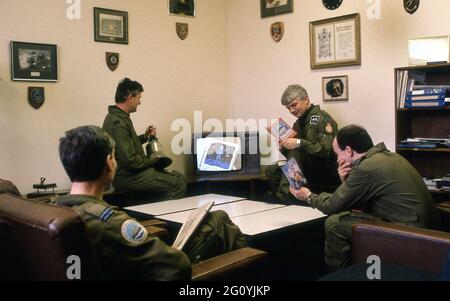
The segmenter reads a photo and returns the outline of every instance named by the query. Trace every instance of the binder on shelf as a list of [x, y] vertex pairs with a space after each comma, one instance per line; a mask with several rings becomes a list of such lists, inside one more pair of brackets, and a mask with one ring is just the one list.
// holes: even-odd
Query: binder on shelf
[[425, 99], [415, 100], [407, 99], [405, 102], [405, 108], [431, 108], [442, 107], [447, 106], [445, 105], [450, 103], [446, 103], [444, 99]]

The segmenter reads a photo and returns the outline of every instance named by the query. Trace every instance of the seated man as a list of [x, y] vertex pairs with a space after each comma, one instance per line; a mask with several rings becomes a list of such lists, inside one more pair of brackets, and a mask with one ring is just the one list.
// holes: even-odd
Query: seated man
[[416, 169], [406, 160], [398, 154], [389, 152], [383, 142], [374, 146], [371, 138], [365, 129], [354, 125], [350, 125], [339, 130], [333, 142], [333, 149], [337, 156], [338, 170], [342, 183], [333, 194], [325, 193], [318, 195], [303, 186], [300, 190], [290, 189], [291, 193], [299, 200], [306, 201], [313, 207], [330, 216], [325, 223], [325, 262], [332, 269], [342, 268], [349, 262], [349, 254], [352, 225], [362, 220], [379, 220], [411, 226], [430, 228], [437, 227], [439, 223], [439, 219], [435, 204], [430, 193]]
[[104, 190], [110, 186], [116, 172], [115, 144], [112, 138], [101, 128], [93, 126], [84, 126], [68, 131], [64, 137], [60, 139], [59, 154], [64, 167], [72, 182], [72, 187], [69, 195], [59, 197], [53, 200], [54, 204], [73, 208], [80, 214], [86, 225], [86, 231], [94, 253], [100, 266], [102, 279], [178, 280], [190, 280], [191, 271], [190, 264], [236, 249], [247, 246], [244, 235], [240, 231], [238, 227], [231, 222], [227, 214], [222, 211], [216, 211], [208, 214], [205, 220], [184, 249], [186, 253], [168, 246], [158, 238], [148, 234], [144, 227], [125, 213], [109, 205], [102, 199]]
[[[307, 93], [306, 89], [299, 85], [289, 85], [283, 93], [281, 100], [281, 104], [287, 108], [297, 119], [293, 127], [297, 134], [296, 138], [290, 138], [280, 141], [280, 152], [288, 159], [294, 157], [305, 175], [308, 182], [308, 186], [314, 191], [333, 191], [339, 185], [339, 177], [336, 171], [337, 167], [332, 147], [332, 142], [338, 127], [336, 122], [332, 116], [318, 106], [311, 103]], [[271, 193], [267, 198], [269, 200], [274, 197], [284, 202], [296, 201], [289, 192], [289, 182], [283, 174], [278, 164], [266, 168], [266, 175], [270, 179]]]
[[121, 191], [162, 193], [166, 199], [173, 199], [182, 198], [186, 192], [186, 180], [184, 176], [178, 172], [171, 170], [159, 170], [155, 168], [158, 162], [154, 159], [150, 159], [145, 153], [142, 144], [148, 141], [148, 137], [156, 135], [156, 130], [153, 126], [148, 127], [144, 135], [137, 136], [129, 114], [136, 112], [138, 107], [141, 103], [141, 95], [144, 90], [141, 84], [126, 78], [121, 80], [116, 89], [115, 100], [116, 104], [108, 107], [108, 113], [104, 120], [103, 127], [117, 143], [116, 148], [117, 164], [118, 162], [117, 173], [113, 183], [114, 188]]

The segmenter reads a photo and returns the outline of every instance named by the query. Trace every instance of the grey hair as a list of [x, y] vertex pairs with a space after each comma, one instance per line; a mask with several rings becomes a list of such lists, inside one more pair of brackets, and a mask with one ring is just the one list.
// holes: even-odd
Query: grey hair
[[285, 106], [289, 105], [291, 102], [297, 98], [300, 100], [304, 100], [308, 95], [306, 89], [299, 85], [289, 85], [284, 92], [282, 96], [281, 101], [282, 105]]

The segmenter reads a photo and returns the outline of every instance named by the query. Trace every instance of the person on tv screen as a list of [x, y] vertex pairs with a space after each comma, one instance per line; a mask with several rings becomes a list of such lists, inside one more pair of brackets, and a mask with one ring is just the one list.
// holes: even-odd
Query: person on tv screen
[[158, 162], [145, 154], [142, 144], [148, 141], [149, 136], [156, 136], [156, 128], [149, 126], [144, 134], [139, 136], [137, 135], [132, 122], [130, 118], [130, 114], [136, 112], [138, 107], [141, 103], [142, 92], [144, 91], [143, 86], [138, 82], [125, 78], [119, 82], [116, 90], [115, 99], [116, 104], [108, 107], [108, 113], [105, 118], [103, 123], [103, 127], [113, 138], [116, 142], [116, 152], [118, 164], [118, 168], [116, 176], [113, 181], [113, 185], [116, 190], [131, 192], [155, 193], [162, 194], [164, 199], [176, 199], [184, 197], [186, 192], [187, 182], [186, 178], [180, 173], [176, 171], [165, 169], [161, 170], [156, 168]]
[[[337, 166], [332, 146], [332, 142], [338, 128], [337, 124], [333, 117], [325, 111], [321, 109], [319, 105], [315, 105], [310, 102], [306, 89], [299, 85], [295, 84], [287, 87], [281, 98], [281, 103], [293, 115], [298, 118], [293, 127], [298, 136], [291, 138], [287, 138], [280, 141], [280, 150], [287, 160], [295, 158], [304, 174], [310, 188], [315, 191], [334, 191], [340, 182], [337, 172]], [[281, 171], [278, 163], [265, 169], [270, 182], [271, 190], [266, 196], [266, 200], [270, 201], [274, 200], [286, 203], [297, 202], [289, 192], [289, 182]]]

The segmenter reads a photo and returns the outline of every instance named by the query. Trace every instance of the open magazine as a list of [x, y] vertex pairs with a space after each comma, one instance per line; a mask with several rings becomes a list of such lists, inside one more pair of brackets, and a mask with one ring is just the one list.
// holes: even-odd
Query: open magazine
[[186, 244], [192, 236], [195, 231], [208, 213], [214, 205], [214, 201], [210, 201], [194, 210], [190, 213], [187, 219], [181, 228], [172, 246], [174, 248], [181, 250]]
[[281, 118], [278, 118], [277, 120], [268, 127], [265, 129], [270, 133], [278, 140], [283, 140], [296, 136], [297, 133]]
[[287, 178], [289, 182], [291, 187], [297, 190], [299, 190], [301, 187], [307, 183], [307, 181], [302, 172], [295, 159], [296, 158], [292, 158], [288, 161], [287, 161], [285, 165], [281, 166], [281, 168], [283, 172]]

